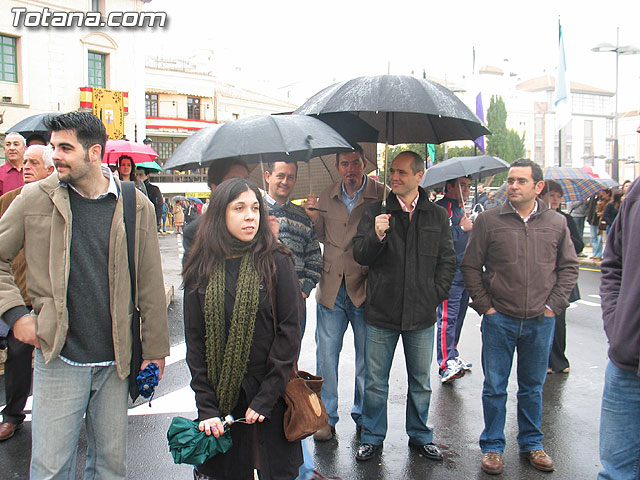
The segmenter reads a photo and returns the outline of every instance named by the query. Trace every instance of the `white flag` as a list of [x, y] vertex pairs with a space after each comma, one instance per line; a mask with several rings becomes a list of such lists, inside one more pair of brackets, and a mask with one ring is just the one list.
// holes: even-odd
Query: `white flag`
[[559, 50], [558, 65], [556, 78], [554, 99], [555, 109], [556, 130], [560, 130], [571, 120], [572, 108], [570, 82], [567, 72], [567, 68], [562, 30], [559, 22]]

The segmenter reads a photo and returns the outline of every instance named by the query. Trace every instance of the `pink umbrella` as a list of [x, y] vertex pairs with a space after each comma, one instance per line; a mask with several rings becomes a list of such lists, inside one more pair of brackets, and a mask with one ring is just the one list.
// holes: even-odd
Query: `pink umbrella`
[[118, 159], [123, 155], [130, 156], [135, 164], [153, 161], [158, 155], [151, 147], [140, 143], [132, 142], [125, 140], [107, 140], [102, 162], [109, 164], [117, 164]]
[[596, 173], [593, 171], [592, 167], [588, 166], [584, 166], [580, 168], [582, 169], [582, 170], [592, 177], [597, 179], [601, 177]]

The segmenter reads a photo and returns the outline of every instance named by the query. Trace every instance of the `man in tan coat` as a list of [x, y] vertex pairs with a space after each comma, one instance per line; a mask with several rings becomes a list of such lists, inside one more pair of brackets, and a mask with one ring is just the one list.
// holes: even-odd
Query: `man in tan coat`
[[[7, 341], [7, 358], [5, 364], [5, 390], [6, 404], [2, 412], [3, 420], [0, 424], [0, 441], [7, 440], [13, 436], [24, 420], [25, 416], [23, 411], [31, 389], [31, 373], [33, 346], [23, 343], [16, 339], [10, 329], [6, 335]], [[49, 148], [38, 144], [27, 148], [24, 154], [22, 173], [25, 185], [46, 178], [54, 172], [53, 151]], [[22, 249], [12, 263], [12, 270], [16, 283], [19, 287], [26, 305], [30, 309], [31, 302], [26, 292], [26, 265]], [[9, 206], [22, 190], [22, 186], [0, 196], [0, 218]], [[9, 328], [0, 319], [1, 327]]]
[[[0, 314], [18, 340], [36, 347], [34, 374], [31, 479], [68, 478], [74, 475], [78, 439], [84, 417], [88, 447], [85, 478], [126, 479], [127, 411], [128, 379], [132, 349], [131, 321], [133, 309], [120, 183], [114, 179], [109, 169], [100, 165], [107, 136], [104, 126], [95, 115], [74, 111], [48, 120], [57, 174], [24, 187], [0, 220]], [[142, 316], [142, 369], [152, 362], [158, 365], [161, 378], [169, 345], [161, 261], [153, 206], [143, 194], [136, 190], [135, 252], [136, 282], [136, 301]], [[32, 302], [32, 311], [28, 310], [11, 271], [11, 262], [23, 246], [27, 267], [27, 293]]]
[[360, 147], [356, 146], [354, 152], [341, 153], [337, 157], [336, 167], [342, 179], [321, 193], [319, 200], [311, 195], [304, 206], [314, 225], [319, 241], [324, 244], [323, 270], [316, 295], [317, 307], [317, 324], [316, 328], [317, 360], [316, 374], [324, 377], [322, 397], [329, 415], [329, 425], [315, 434], [314, 438], [318, 441], [331, 440], [335, 434], [335, 425], [338, 421], [338, 366], [344, 333], [350, 323], [354, 337], [356, 372], [354, 399], [351, 415], [360, 432], [364, 389], [365, 364], [364, 359], [365, 327], [363, 316], [367, 268], [360, 265], [353, 259], [353, 240], [366, 204], [381, 200], [384, 192], [383, 185], [364, 175], [366, 160]]

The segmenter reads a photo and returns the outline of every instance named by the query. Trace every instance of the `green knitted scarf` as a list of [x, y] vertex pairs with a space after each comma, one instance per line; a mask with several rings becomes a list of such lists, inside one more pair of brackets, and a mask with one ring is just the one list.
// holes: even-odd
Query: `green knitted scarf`
[[205, 295], [204, 313], [206, 333], [205, 340], [208, 382], [215, 388], [221, 417], [229, 414], [237, 403], [242, 380], [245, 375], [253, 337], [259, 297], [259, 275], [253, 263], [254, 240], [250, 242], [235, 241], [232, 245], [232, 255], [242, 255], [236, 287], [235, 301], [229, 331], [226, 331], [224, 302], [225, 298], [225, 261], [218, 262], [211, 272]]

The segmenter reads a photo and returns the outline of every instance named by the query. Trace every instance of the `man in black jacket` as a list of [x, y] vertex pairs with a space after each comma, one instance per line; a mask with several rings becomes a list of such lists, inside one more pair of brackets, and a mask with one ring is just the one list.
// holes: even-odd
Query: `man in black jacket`
[[442, 461], [442, 454], [433, 441], [433, 431], [427, 424], [430, 399], [430, 370], [433, 353], [436, 307], [447, 297], [456, 269], [456, 257], [446, 211], [430, 202], [425, 191], [418, 185], [424, 174], [424, 161], [418, 154], [409, 151], [397, 155], [389, 169], [392, 192], [387, 201], [388, 214], [383, 212], [380, 201], [367, 206], [354, 239], [354, 258], [359, 264], [369, 267], [364, 317], [366, 324], [365, 361], [367, 368], [365, 380], [361, 443], [356, 455], [357, 460], [368, 460], [381, 451], [387, 428], [387, 403], [389, 374], [398, 338], [402, 336], [409, 382], [406, 427], [410, 446], [429, 459]]
[[636, 478], [640, 459], [640, 297], [639, 293], [640, 277], [638, 243], [640, 232], [640, 182], [636, 180], [631, 186], [621, 205], [619, 213], [610, 230], [601, 269], [602, 273], [600, 291], [604, 328], [609, 344], [608, 356], [609, 362], [606, 370], [600, 426], [600, 457], [603, 468], [598, 479]]

